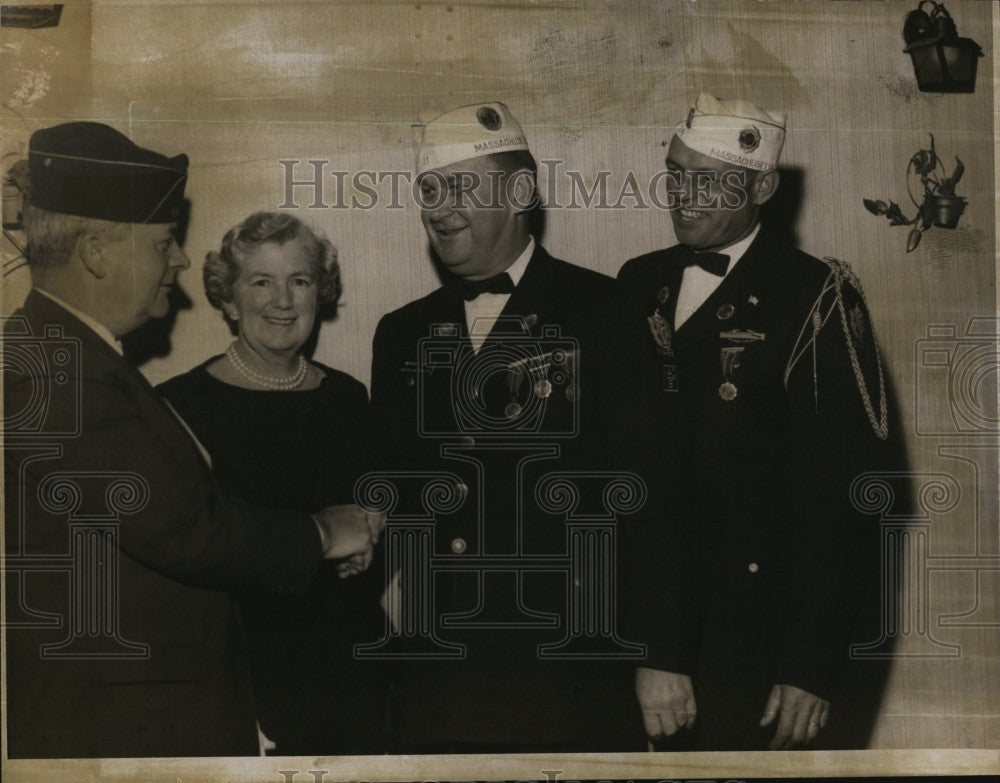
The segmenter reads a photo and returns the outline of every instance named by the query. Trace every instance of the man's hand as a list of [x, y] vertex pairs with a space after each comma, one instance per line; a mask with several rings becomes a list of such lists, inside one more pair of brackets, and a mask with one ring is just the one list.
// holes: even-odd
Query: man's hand
[[635, 689], [642, 711], [646, 734], [651, 740], [661, 736], [673, 736], [681, 727], [692, 728], [696, 718], [696, 704], [691, 679], [686, 675], [642, 667], [637, 667]]
[[377, 544], [386, 525], [387, 519], [385, 512], [376, 512], [366, 511], [366, 520], [372, 536], [373, 543]]
[[[378, 539], [379, 529], [370, 519], [371, 515], [354, 504], [330, 506], [312, 515], [320, 533], [324, 558], [328, 559], [347, 560], [356, 566], [367, 568], [371, 561], [374, 546]], [[341, 571], [342, 576], [350, 575]]]
[[355, 555], [345, 560], [338, 562], [336, 566], [336, 572], [341, 579], [360, 574], [367, 570], [371, 563], [373, 557], [369, 554]]
[[828, 702], [808, 692], [788, 684], [775, 684], [772, 689], [766, 703], [764, 713], [759, 725], [764, 728], [778, 719], [777, 730], [769, 746], [771, 750], [789, 749], [807, 744], [815, 738], [820, 730], [826, 726], [829, 708]]

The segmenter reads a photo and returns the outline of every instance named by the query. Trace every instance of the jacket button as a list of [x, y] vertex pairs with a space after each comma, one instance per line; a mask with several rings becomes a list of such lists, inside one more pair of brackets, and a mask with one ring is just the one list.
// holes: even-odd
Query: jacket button
[[474, 438], [470, 436], [465, 436], [460, 439], [461, 445], [468, 447], [472, 447], [476, 445], [476, 442]]
[[415, 386], [416, 380], [411, 374], [405, 377], [404, 383], [406, 387], [411, 387]]
[[468, 485], [463, 482], [456, 482], [454, 485], [454, 490], [457, 494], [463, 498], [467, 496], [469, 491]]
[[454, 553], [459, 554], [463, 554], [467, 547], [466, 541], [460, 537], [452, 540], [451, 545], [451, 549]]
[[756, 573], [759, 571], [759, 567], [756, 562], [752, 562], [747, 566], [749, 573]]

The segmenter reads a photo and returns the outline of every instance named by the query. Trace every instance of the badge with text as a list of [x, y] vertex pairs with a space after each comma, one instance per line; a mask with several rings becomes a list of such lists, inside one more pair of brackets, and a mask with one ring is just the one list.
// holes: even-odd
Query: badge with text
[[671, 363], [664, 363], [662, 370], [662, 381], [663, 391], [668, 392], [676, 392], [679, 390], [677, 366]]

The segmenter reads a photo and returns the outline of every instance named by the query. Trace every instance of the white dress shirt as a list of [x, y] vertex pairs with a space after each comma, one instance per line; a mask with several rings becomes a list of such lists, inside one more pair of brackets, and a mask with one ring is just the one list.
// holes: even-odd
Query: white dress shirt
[[[477, 354], [510, 298], [510, 294], [482, 293], [474, 299], [465, 302], [466, 323], [473, 349]], [[517, 259], [505, 270], [515, 286], [519, 283], [534, 251], [535, 245], [533, 237], [529, 237], [529, 242]]]
[[679, 329], [682, 325], [711, 295], [742, 258], [760, 230], [759, 223], [750, 234], [733, 244], [716, 251], [729, 256], [730, 260], [725, 275], [721, 276], [714, 275], [695, 265], [687, 267], [684, 271], [674, 316], [674, 328]]

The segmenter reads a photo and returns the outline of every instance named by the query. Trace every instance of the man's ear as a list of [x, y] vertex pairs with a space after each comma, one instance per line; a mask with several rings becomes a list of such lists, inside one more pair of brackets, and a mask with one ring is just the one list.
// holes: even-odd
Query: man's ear
[[527, 169], [520, 169], [508, 176], [506, 187], [506, 193], [508, 201], [516, 214], [524, 214], [535, 208], [538, 204], [537, 188], [534, 174]]
[[100, 279], [104, 278], [108, 271], [108, 263], [105, 257], [104, 248], [105, 240], [100, 235], [86, 231], [78, 238], [76, 248], [83, 265], [95, 278]]
[[775, 193], [780, 182], [780, 175], [776, 169], [770, 170], [758, 173], [755, 177], [751, 191], [751, 196], [754, 204], [760, 206], [767, 202]]

